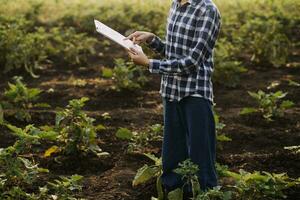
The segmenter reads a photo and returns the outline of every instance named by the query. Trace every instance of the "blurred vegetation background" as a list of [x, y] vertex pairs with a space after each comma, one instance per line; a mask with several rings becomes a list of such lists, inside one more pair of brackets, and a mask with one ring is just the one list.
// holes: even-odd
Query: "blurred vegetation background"
[[[95, 18], [109, 25], [124, 34], [136, 30], [144, 30], [153, 32], [161, 37], [164, 37], [166, 20], [171, 0], [88, 0], [7, 0], [0, 0], [0, 65], [2, 74], [17, 69], [25, 69], [35, 77], [34, 70], [46, 64], [53, 65], [60, 63], [75, 65], [88, 62], [89, 56], [96, 53], [95, 49], [100, 50], [108, 41], [102, 42], [96, 39], [93, 20]], [[214, 81], [232, 87], [238, 85], [240, 74], [245, 72], [251, 67], [298, 67], [296, 58], [299, 54], [300, 6], [300, 0], [214, 0], [221, 12], [223, 25], [215, 56], [216, 66]]]

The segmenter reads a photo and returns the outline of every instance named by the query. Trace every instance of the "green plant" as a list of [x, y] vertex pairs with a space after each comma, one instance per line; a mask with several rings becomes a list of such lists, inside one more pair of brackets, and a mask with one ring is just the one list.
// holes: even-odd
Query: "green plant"
[[54, 130], [59, 134], [58, 137], [59, 148], [57, 148], [57, 151], [61, 151], [67, 155], [77, 155], [82, 153], [85, 154], [89, 152], [93, 153], [98, 156], [105, 156], [109, 153], [103, 152], [97, 143], [97, 132], [96, 134], [97, 127], [93, 125], [95, 119], [88, 117], [86, 113], [82, 109], [85, 104], [89, 99], [84, 97], [83, 98], [71, 100], [66, 108], [62, 110], [57, 112], [55, 126]]
[[[29, 194], [25, 192], [25, 188], [35, 183], [38, 179], [41, 173], [46, 173], [49, 171], [43, 168], [39, 168], [37, 163], [33, 159], [28, 157], [24, 155], [27, 149], [24, 145], [29, 145], [36, 142], [37, 137], [26, 135], [28, 134], [22, 135], [18, 134], [19, 140], [16, 141], [14, 145], [0, 150], [0, 199], [29, 199]], [[15, 127], [11, 128], [14, 129]]]
[[300, 154], [300, 145], [296, 146], [289, 146], [283, 148], [287, 150], [288, 150], [296, 154]]
[[113, 89], [115, 89], [119, 91], [122, 90], [126, 89], [131, 90], [139, 88], [141, 88], [148, 80], [144, 74], [142, 69], [141, 68], [136, 66], [131, 62], [126, 62], [122, 59], [116, 59], [115, 62], [115, 66], [112, 70], [108, 68], [103, 68], [102, 73], [105, 78], [112, 78], [114, 82], [114, 83]]
[[205, 191], [201, 190], [199, 182], [198, 174], [201, 169], [189, 159], [188, 159], [184, 161], [180, 163], [179, 162], [178, 168], [177, 168], [173, 171], [181, 176], [184, 183], [184, 185], [180, 188], [175, 189], [177, 190], [171, 191], [168, 195], [168, 199], [171, 200], [182, 200], [183, 198], [183, 191], [184, 187], [191, 187], [192, 191], [192, 198], [190, 199], [197, 200], [228, 200], [232, 199], [232, 192], [228, 191], [223, 191], [222, 192], [221, 187], [216, 187]]
[[276, 174], [263, 171], [264, 172], [258, 172], [256, 171], [252, 173], [246, 171], [241, 169], [238, 173], [230, 171], [227, 166], [223, 166], [218, 164], [217, 169], [219, 176], [224, 177], [231, 177], [235, 182], [231, 185], [226, 185], [234, 195], [236, 199], [263, 200], [268, 199], [272, 199], [285, 198], [284, 190], [296, 186], [300, 184], [300, 179], [293, 179], [288, 177], [286, 173]]
[[16, 119], [23, 121], [27, 121], [27, 122], [31, 120], [31, 116], [29, 112], [29, 109], [40, 107], [50, 107], [48, 104], [44, 103], [36, 103], [39, 98], [39, 97], [42, 92], [43, 91], [37, 88], [28, 88], [27, 85], [22, 82], [22, 78], [20, 77], [14, 77], [15, 83], [16, 84], [8, 83], [9, 88], [4, 92], [4, 101], [1, 102], [2, 108], [3, 108], [2, 112], [6, 115], [14, 115]]
[[[218, 114], [215, 111], [214, 114], [215, 125], [216, 129], [217, 139], [219, 142], [229, 142], [233, 140], [227, 136], [223, 133], [222, 134], [222, 130], [227, 126], [224, 123], [220, 122], [220, 118]], [[222, 149], [221, 143], [219, 146], [220, 149]]]
[[241, 74], [247, 72], [247, 68], [243, 67], [241, 62], [237, 60], [238, 51], [238, 47], [236, 47], [231, 43], [230, 43], [224, 38], [223, 38], [218, 41], [215, 52], [215, 69], [213, 75], [213, 79], [216, 83], [227, 86], [228, 87], [236, 87], [239, 83]]
[[[83, 177], [84, 176], [77, 175], [73, 175], [69, 177], [65, 177], [61, 176], [59, 181], [58, 179], [57, 179], [52, 182], [48, 182], [48, 188], [45, 188], [43, 189], [47, 191], [49, 187], [50, 192], [51, 190], [53, 194], [50, 193], [53, 199], [71, 200], [75, 200], [78, 198], [74, 198], [74, 197], [73, 193], [77, 191], [77, 192], [82, 190], [82, 186], [81, 184]], [[48, 196], [50, 196], [49, 193]]]
[[8, 72], [14, 69], [22, 68], [22, 67], [34, 77], [38, 77], [34, 73], [34, 69], [38, 68], [47, 58], [45, 47], [47, 39], [47, 35], [44, 28], [39, 27], [35, 28], [32, 23], [21, 17], [6, 17], [0, 16], [0, 66], [4, 73]]
[[284, 32], [284, 28], [280, 21], [271, 17], [266, 19], [263, 15], [262, 17], [259, 16], [248, 20], [241, 26], [239, 32], [238, 30], [238, 35], [244, 45], [245, 50], [249, 52], [252, 56], [251, 60], [260, 63], [269, 63], [277, 67], [284, 65], [287, 61], [290, 52], [291, 44], [289, 39]]
[[116, 133], [116, 137], [123, 140], [127, 140], [129, 141], [128, 150], [130, 152], [139, 151], [144, 148], [149, 146], [149, 143], [152, 141], [158, 141], [162, 140], [162, 129], [163, 129], [162, 125], [158, 124], [156, 124], [149, 127], [148, 130], [140, 132], [133, 132], [125, 128], [119, 128], [117, 132]]
[[143, 154], [146, 156], [155, 163], [153, 164], [155, 165], [150, 165], [150, 166], [146, 164], [138, 170], [136, 174], [132, 183], [132, 184], [134, 187], [136, 186], [147, 182], [153, 178], [156, 178], [156, 187], [158, 195], [158, 199], [161, 200], [163, 200], [163, 196], [164, 196], [161, 178], [162, 172], [162, 162], [161, 158], [158, 158], [151, 154]]
[[256, 100], [257, 108], [252, 107], [244, 108], [241, 112], [242, 115], [258, 112], [262, 113], [264, 118], [270, 121], [275, 117], [282, 116], [284, 111], [289, 108], [291, 108], [294, 104], [293, 102], [288, 100], [282, 101], [280, 100], [286, 97], [287, 93], [283, 93], [282, 91], [278, 91], [274, 93], [273, 92], [269, 93], [266, 93], [261, 90], [260, 90], [256, 93], [252, 92], [248, 92], [250, 96]]
[[200, 186], [197, 174], [199, 173], [199, 169], [198, 165], [194, 164], [189, 158], [181, 163], [179, 163], [178, 168], [174, 170], [174, 172], [180, 175], [181, 175], [182, 179], [184, 182], [184, 184], [182, 188], [186, 186], [186, 185], [191, 186], [192, 190], [193, 197], [194, 199], [201, 193]]
[[96, 53], [94, 48], [97, 41], [95, 38], [88, 37], [86, 33], [77, 33], [75, 29], [71, 27], [69, 28], [55, 27], [50, 30], [48, 37], [47, 52], [50, 57], [57, 59], [62, 60], [73, 65], [88, 61], [86, 59], [88, 55], [92, 55]]

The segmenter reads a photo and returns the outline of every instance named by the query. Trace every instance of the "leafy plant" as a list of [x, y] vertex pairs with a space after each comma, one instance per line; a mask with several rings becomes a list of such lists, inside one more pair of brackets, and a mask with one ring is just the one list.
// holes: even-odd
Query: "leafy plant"
[[136, 66], [131, 62], [126, 62], [122, 59], [116, 59], [115, 61], [115, 65], [114, 69], [112, 69], [106, 68], [102, 69], [102, 75], [106, 78], [112, 78], [114, 82], [114, 83], [113, 89], [115, 89], [119, 91], [126, 89], [131, 90], [139, 88], [141, 88], [148, 80], [144, 74], [142, 69], [141, 68]]
[[40, 107], [50, 107], [48, 104], [44, 103], [36, 103], [39, 98], [39, 97], [42, 92], [43, 91], [37, 88], [28, 88], [27, 85], [22, 82], [22, 78], [20, 77], [15, 77], [15, 82], [14, 84], [10, 83], [8, 83], [9, 88], [4, 92], [4, 101], [0, 102], [3, 108], [2, 113], [4, 112], [5, 115], [14, 115], [16, 119], [23, 121], [27, 121], [27, 122], [31, 120], [31, 116], [29, 112], [29, 109]]
[[269, 63], [277, 67], [284, 65], [287, 61], [289, 54], [289, 48], [291, 48], [291, 44], [289, 39], [284, 32], [284, 28], [280, 21], [272, 17], [267, 18], [258, 16], [254, 18], [246, 20], [246, 23], [241, 26], [237, 34], [241, 40], [244, 44], [245, 50], [252, 54], [251, 60], [260, 63]]
[[241, 112], [240, 114], [244, 115], [256, 112], [258, 112], [262, 113], [264, 118], [269, 121], [272, 121], [272, 118], [280, 116], [282, 116], [284, 111], [289, 108], [291, 108], [294, 104], [293, 102], [288, 100], [282, 101], [280, 100], [286, 97], [287, 93], [283, 93], [282, 91], [278, 91], [274, 93], [273, 92], [269, 93], [266, 93], [261, 90], [260, 90], [256, 93], [252, 92], [248, 92], [250, 96], [256, 100], [257, 108], [252, 107], [244, 108]]
[[[35, 137], [26, 135], [21, 135], [22, 139], [16, 141], [14, 145], [0, 150], [0, 199], [28, 199], [30, 195], [25, 192], [24, 189], [29, 186], [35, 183], [38, 179], [40, 174], [48, 172], [48, 169], [39, 168], [37, 163], [33, 159], [23, 156], [26, 150], [24, 142], [28, 140], [28, 145], [34, 143]], [[26, 137], [28, 139], [23, 139]]]
[[94, 47], [97, 41], [95, 38], [88, 37], [85, 33], [77, 33], [75, 29], [71, 27], [69, 28], [56, 27], [51, 29], [50, 29], [47, 46], [47, 52], [50, 57], [57, 59], [62, 60], [73, 65], [82, 63], [87, 61], [86, 59], [88, 55], [92, 55], [96, 53]]
[[158, 199], [161, 200], [163, 200], [164, 196], [161, 178], [162, 172], [162, 162], [161, 158], [158, 158], [151, 154], [143, 154], [146, 156], [155, 163], [153, 164], [155, 165], [150, 165], [150, 166], [146, 164], [138, 170], [136, 174], [132, 183], [132, 184], [134, 187], [147, 182], [153, 178], [156, 178], [156, 187], [158, 195]]
[[38, 27], [34, 29], [32, 23], [28, 21], [21, 17], [0, 17], [0, 66], [4, 73], [8, 72], [14, 69], [25, 68], [33, 77], [37, 77], [34, 73], [34, 69], [38, 68], [47, 58], [45, 47], [47, 39], [47, 35], [44, 28]]
[[[73, 175], [69, 177], [65, 177], [61, 176], [59, 181], [58, 179], [57, 179], [52, 182], [48, 182], [48, 187], [40, 188], [45, 190], [49, 193], [48, 190], [52, 191], [51, 197], [54, 199], [70, 200], [74, 200], [78, 199], [74, 197], [73, 193], [77, 191], [82, 191], [82, 186], [81, 181], [82, 183], [83, 176], [77, 175]], [[50, 196], [49, 194], [47, 195]]]
[[116, 133], [116, 137], [123, 140], [127, 140], [129, 141], [128, 150], [129, 152], [133, 152], [137, 150], [140, 150], [148, 146], [151, 141], [160, 141], [162, 138], [162, 129], [163, 129], [162, 125], [158, 124], [156, 124], [149, 127], [148, 130], [141, 132], [133, 132], [125, 128], [119, 128], [117, 132]]
[[256, 171], [252, 173], [246, 171], [241, 169], [239, 173], [233, 172], [228, 170], [227, 166], [217, 165], [217, 170], [219, 175], [225, 177], [230, 177], [234, 179], [234, 184], [227, 186], [232, 192], [235, 196], [235, 199], [243, 199], [256, 200], [270, 199], [285, 198], [284, 190], [296, 186], [300, 184], [300, 180], [289, 178], [286, 173], [276, 174], [263, 171], [264, 172], [258, 172]]
[[197, 174], [198, 174], [199, 170], [199, 169], [198, 165], [194, 164], [189, 158], [181, 163], [179, 163], [178, 168], [174, 170], [174, 172], [182, 176], [182, 180], [184, 181], [184, 184], [182, 188], [184, 188], [186, 185], [191, 186], [192, 190], [193, 197], [194, 199], [201, 193], [200, 186]]
[[[226, 135], [222, 133], [222, 130], [227, 126], [224, 123], [220, 122], [220, 120], [219, 116], [215, 111], [214, 114], [214, 118], [215, 122], [216, 126], [215, 124], [216, 129], [217, 139], [219, 142], [229, 142], [233, 140], [227, 136]], [[219, 148], [222, 149], [222, 145], [220, 143]]]
[[109, 154], [101, 150], [97, 143], [97, 132], [96, 134], [97, 127], [93, 125], [95, 119], [88, 117], [86, 113], [82, 109], [85, 104], [89, 99], [85, 97], [84, 98], [71, 100], [66, 108], [56, 113], [56, 121], [54, 131], [58, 133], [58, 146], [57, 151], [60, 151], [67, 155], [72, 155], [74, 156], [82, 153], [85, 154], [89, 152], [93, 153], [98, 156], [105, 156]]
[[183, 191], [185, 187], [190, 187], [192, 190], [192, 198], [190, 199], [197, 200], [228, 200], [232, 199], [232, 193], [229, 191], [223, 191], [222, 192], [221, 187], [216, 187], [212, 189], [209, 189], [205, 191], [201, 190], [199, 182], [198, 173], [201, 169], [189, 159], [188, 159], [180, 163], [179, 162], [178, 168], [173, 171], [181, 176], [183, 181], [184, 181], [184, 185], [180, 188], [175, 189], [177, 190], [172, 191], [168, 194], [168, 198], [171, 200], [182, 200], [183, 198]]
[[237, 51], [240, 50], [232, 44], [228, 42], [225, 38], [223, 38], [218, 41], [215, 52], [215, 69], [213, 75], [213, 79], [216, 83], [227, 86], [228, 87], [236, 87], [239, 83], [241, 74], [247, 72], [247, 68], [243, 67], [241, 62], [237, 60], [237, 55], [238, 55]]

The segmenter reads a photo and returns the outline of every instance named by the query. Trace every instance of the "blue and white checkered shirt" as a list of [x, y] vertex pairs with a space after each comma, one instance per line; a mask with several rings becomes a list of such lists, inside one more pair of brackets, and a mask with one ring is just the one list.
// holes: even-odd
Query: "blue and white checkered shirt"
[[165, 57], [165, 60], [150, 59], [150, 64], [149, 69], [151, 73], [157, 73], [162, 75], [160, 94], [164, 97], [172, 101], [178, 101], [187, 96], [198, 96], [206, 99], [213, 103], [213, 88], [211, 78], [214, 66], [213, 65], [213, 51], [219, 32], [221, 24], [220, 19], [220, 14], [214, 3], [210, 0], [188, 0], [188, 3], [181, 6], [178, 0], [174, 0], [169, 14], [167, 25], [167, 31], [165, 41], [163, 41], [156, 36], [148, 46], [153, 49]]

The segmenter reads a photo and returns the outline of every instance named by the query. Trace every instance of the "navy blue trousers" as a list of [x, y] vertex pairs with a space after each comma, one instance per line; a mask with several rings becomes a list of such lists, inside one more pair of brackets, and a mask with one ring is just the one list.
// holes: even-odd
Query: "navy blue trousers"
[[191, 161], [199, 166], [199, 171], [198, 176], [201, 188], [203, 190], [217, 186], [217, 176], [215, 167], [216, 147], [215, 123], [211, 103], [207, 100], [203, 98], [190, 96], [178, 101], [169, 101], [163, 98], [164, 114], [164, 135], [162, 151], [163, 170], [162, 181], [165, 188], [170, 191], [182, 186], [183, 184], [182, 178], [177, 174], [172, 171], [177, 168], [179, 163], [189, 158], [191, 159]]

